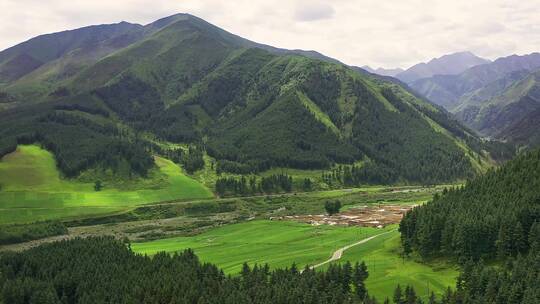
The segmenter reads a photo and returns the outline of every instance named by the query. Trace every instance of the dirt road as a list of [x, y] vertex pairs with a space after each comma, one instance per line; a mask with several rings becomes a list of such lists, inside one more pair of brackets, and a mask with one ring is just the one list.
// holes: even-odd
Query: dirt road
[[310, 267], [312, 269], [317, 268], [326, 264], [340, 259], [341, 258], [344, 251], [351, 248], [352, 247], [363, 244], [373, 239], [378, 237], [395, 231], [396, 230], [393, 230], [375, 235], [362, 240], [352, 244], [348, 245], [337, 250], [333, 253], [331, 258], [321, 263], [314, 265]]

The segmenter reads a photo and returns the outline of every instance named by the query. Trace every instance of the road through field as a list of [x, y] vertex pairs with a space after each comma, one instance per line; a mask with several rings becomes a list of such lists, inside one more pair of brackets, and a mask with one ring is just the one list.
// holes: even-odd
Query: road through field
[[357, 242], [343, 247], [337, 250], [333, 253], [331, 258], [321, 263], [312, 266], [309, 268], [313, 269], [317, 268], [326, 264], [340, 259], [341, 258], [344, 251], [352, 247], [363, 244], [373, 239], [378, 237], [395, 231], [396, 230], [392, 230], [390, 231], [389, 231], [372, 236]]

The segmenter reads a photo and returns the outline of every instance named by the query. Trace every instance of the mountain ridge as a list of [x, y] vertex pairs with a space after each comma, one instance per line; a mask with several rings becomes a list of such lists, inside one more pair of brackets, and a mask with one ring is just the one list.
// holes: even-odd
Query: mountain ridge
[[0, 112], [3, 117], [0, 145], [1, 154], [12, 151], [17, 143], [40, 142], [56, 155], [61, 170], [68, 176], [74, 176], [91, 167], [115, 169], [128, 163], [133, 171], [143, 175], [152, 164], [150, 152], [163, 150], [140, 134], [148, 134], [167, 141], [204, 146], [209, 155], [216, 159], [218, 170], [249, 173], [263, 171], [273, 167], [286, 167], [306, 169], [331, 167], [335, 164], [351, 165], [359, 161], [371, 164], [355, 172], [369, 179], [392, 183], [401, 181], [426, 182], [467, 178], [489, 166], [489, 157], [482, 152], [482, 143], [444, 111], [415, 96], [398, 82], [335, 62], [308, 56], [255, 43], [216, 27], [199, 18], [188, 15], [176, 15], [156, 21], [161, 28], [124, 47], [81, 68], [58, 82], [51, 82], [50, 92], [38, 103], [22, 103], [17, 107]]
[[[537, 75], [540, 68], [540, 53], [533, 53], [525, 55], [513, 55], [497, 59], [492, 63], [473, 67], [458, 75], [440, 75], [429, 78], [421, 79], [410, 84], [413, 89], [455, 114], [458, 119], [484, 136], [515, 142], [522, 145], [536, 145], [540, 143], [535, 136], [530, 136], [531, 140], [525, 140], [525, 134], [531, 135], [531, 129], [537, 122], [529, 113], [537, 110]], [[523, 133], [521, 135], [518, 126], [521, 126]], [[520, 123], [527, 116], [526, 122]]]
[[489, 60], [481, 58], [468, 51], [447, 54], [437, 58], [432, 59], [426, 63], [425, 62], [419, 63], [394, 76], [407, 83], [410, 83], [419, 79], [431, 77], [437, 75], [454, 75], [459, 74], [469, 68], [479, 65], [485, 64], [490, 62]]

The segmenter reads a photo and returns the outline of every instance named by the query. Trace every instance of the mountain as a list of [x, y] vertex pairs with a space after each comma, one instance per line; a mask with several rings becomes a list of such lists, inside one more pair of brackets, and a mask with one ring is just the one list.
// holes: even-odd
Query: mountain
[[[474, 95], [475, 91], [481, 89], [486, 86], [491, 86], [492, 90], [488, 95], [484, 95], [479, 99], [484, 99], [493, 97], [504, 90], [516, 80], [519, 80], [526, 74], [540, 68], [540, 53], [532, 53], [532, 54], [520, 56], [514, 55], [506, 57], [500, 58], [491, 63], [473, 67], [458, 75], [436, 75], [432, 77], [419, 80], [409, 83], [410, 87], [426, 97], [431, 101], [446, 108], [451, 111], [461, 104], [461, 98], [470, 99], [470, 95]], [[484, 90], [483, 93], [489, 92]]]
[[404, 72], [404, 70], [400, 68], [389, 69], [381, 68], [373, 69], [369, 66], [365, 65], [367, 66], [362, 66], [361, 68], [371, 73], [377, 74], [383, 76], [387, 76], [394, 77], [398, 74]]
[[416, 81], [410, 84], [412, 88], [432, 101], [455, 113], [460, 120], [483, 135], [506, 140], [515, 141], [521, 144], [533, 144], [540, 143], [531, 133], [536, 120], [531, 113], [538, 109], [538, 79], [540, 67], [540, 53], [534, 53], [529, 55], [520, 56], [514, 55], [498, 59], [492, 63], [474, 67], [458, 75], [440, 75]]
[[[334, 164], [364, 164], [356, 174], [368, 180], [425, 182], [448, 181], [470, 177], [488, 166], [488, 156], [481, 151], [486, 148], [470, 131], [451, 118], [447, 112], [414, 95], [396, 82], [377, 76], [358, 72], [336, 61], [314, 52], [278, 49], [250, 41], [225, 31], [191, 15], [178, 14], [141, 27], [136, 25], [126, 35], [133, 37], [131, 43], [108, 54], [76, 66], [68, 76], [52, 79], [33, 93], [41, 92], [34, 100], [21, 100], [13, 88], [22, 84], [17, 80], [4, 88], [4, 98], [18, 100], [17, 105], [0, 112], [0, 155], [13, 151], [18, 143], [38, 142], [55, 154], [59, 168], [68, 177], [76, 176], [87, 169], [97, 167], [113, 171], [128, 167], [135, 174], [144, 176], [153, 165], [152, 153], [168, 153], [165, 147], [155, 142], [191, 143], [204, 147], [209, 156], [215, 159], [219, 172], [254, 173], [277, 167], [312, 169], [330, 168]], [[48, 73], [40, 74], [41, 68], [32, 70], [32, 79], [44, 79]]]
[[[114, 24], [90, 26], [77, 29], [39, 36], [0, 52], [0, 91], [5, 97], [0, 96], [0, 103], [7, 103], [7, 97], [11, 98], [8, 102], [36, 102], [46, 100], [49, 95], [55, 95], [57, 90], [63, 86], [63, 81], [71, 77], [82, 69], [88, 67], [107, 56], [119, 50], [144, 39], [181, 18], [186, 17], [182, 14], [178, 14], [161, 19], [144, 26], [125, 22]], [[227, 35], [240, 46], [261, 48], [276, 54], [294, 53], [303, 55], [307, 57], [338, 63], [338, 61], [314, 51], [296, 50], [287, 50], [253, 42], [234, 35], [216, 30], [216, 35]]]
[[491, 61], [479, 57], [469, 52], [458, 52], [433, 59], [426, 63], [419, 63], [396, 75], [395, 77], [407, 83], [413, 82], [419, 79], [431, 77], [437, 75], [457, 75], [472, 67], [488, 63]]
[[91, 26], [63, 32], [39, 36], [8, 49], [0, 52], [0, 90], [12, 97], [12, 101], [33, 99], [42, 99], [51, 89], [57, 83], [72, 76], [80, 70], [96, 62], [100, 59], [140, 39], [144, 34], [144, 28], [139, 25], [122, 22], [117, 24]]
[[[470, 99], [466, 100], [455, 109], [456, 116], [468, 125], [477, 130], [482, 134], [497, 137], [498, 133], [503, 132], [517, 122], [521, 121], [524, 117], [540, 108], [540, 70], [526, 76], [510, 84], [501, 92], [493, 97], [484, 100], [478, 99]], [[486, 91], [485, 87], [478, 91]], [[484, 96], [490, 94], [480, 94]]]

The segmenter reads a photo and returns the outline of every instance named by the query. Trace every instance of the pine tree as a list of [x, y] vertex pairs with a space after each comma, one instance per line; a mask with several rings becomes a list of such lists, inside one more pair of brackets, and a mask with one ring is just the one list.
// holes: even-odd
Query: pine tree
[[404, 303], [402, 291], [401, 286], [398, 284], [394, 291], [393, 300], [395, 304], [402, 304]]

